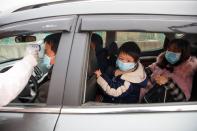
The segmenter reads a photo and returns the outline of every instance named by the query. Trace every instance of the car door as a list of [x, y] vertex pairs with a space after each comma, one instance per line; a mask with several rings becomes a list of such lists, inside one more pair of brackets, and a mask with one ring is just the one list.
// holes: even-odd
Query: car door
[[[31, 20], [26, 20], [18, 22], [6, 24], [1, 26], [0, 31], [0, 37], [3, 38], [11, 36], [24, 35], [37, 33], [44, 34], [51, 34], [57, 32], [61, 33], [60, 43], [58, 49], [56, 56], [56, 62], [53, 68], [49, 89], [48, 93], [48, 97], [46, 103], [35, 102], [33, 103], [21, 103], [15, 102], [8, 105], [4, 107], [0, 107], [0, 131], [13, 131], [17, 130], [24, 131], [53, 131], [59, 116], [63, 98], [63, 94], [65, 81], [67, 72], [67, 68], [70, 51], [74, 32], [73, 30], [75, 27], [76, 16], [69, 15], [71, 16], [50, 17], [46, 18], [39, 18]], [[33, 72], [37, 75], [41, 75], [43, 74], [42, 70], [39, 70], [35, 68]], [[14, 19], [19, 19], [18, 17]], [[31, 17], [31, 14], [28, 15]], [[16, 61], [12, 61], [13, 63]], [[43, 49], [44, 51], [44, 46]], [[2, 65], [1, 66], [3, 69]]]
[[[87, 88], [97, 88], [87, 84], [88, 76], [87, 72], [89, 64], [88, 59], [89, 61], [90, 41], [91, 33], [99, 31], [104, 32], [111, 31], [152, 32], [158, 33], [159, 32], [164, 32], [176, 33], [177, 30], [170, 29], [177, 25], [185, 25], [189, 23], [197, 23], [197, 17], [189, 16], [148, 15], [85, 15], [79, 17], [70, 57], [64, 95], [63, 107], [55, 129], [56, 131], [73, 130], [99, 131], [104, 130], [111, 130], [116, 131], [123, 130], [127, 131], [136, 130], [161, 130], [159, 131], [173, 130], [186, 131], [184, 130], [195, 131], [197, 127], [195, 123], [197, 119], [197, 103], [195, 102], [166, 103], [148, 104], [142, 104], [138, 103], [134, 104], [124, 104], [102, 103], [95, 100], [86, 95], [91, 93], [87, 93], [87, 91], [94, 91]], [[182, 28], [179, 30], [189, 33], [197, 33], [196, 31]], [[196, 28], [196, 26], [192, 28]]]

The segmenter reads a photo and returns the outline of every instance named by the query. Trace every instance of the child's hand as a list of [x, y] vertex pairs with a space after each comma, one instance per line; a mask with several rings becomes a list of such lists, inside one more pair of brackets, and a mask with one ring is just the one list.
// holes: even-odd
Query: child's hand
[[101, 69], [97, 70], [93, 73], [95, 73], [97, 78], [101, 76], [101, 74], [102, 74], [100, 70]]
[[124, 72], [118, 69], [116, 70], [115, 71], [114, 75], [117, 76], [122, 75]]
[[166, 84], [168, 82], [168, 78], [165, 76], [161, 75], [157, 75], [156, 77], [155, 75], [155, 80], [157, 84], [162, 85]]

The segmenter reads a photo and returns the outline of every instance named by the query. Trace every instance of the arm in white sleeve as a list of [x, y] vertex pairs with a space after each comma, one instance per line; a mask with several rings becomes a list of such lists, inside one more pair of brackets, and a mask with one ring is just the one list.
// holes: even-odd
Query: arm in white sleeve
[[4, 73], [0, 73], [0, 107], [6, 105], [18, 96], [21, 91], [25, 88], [26, 84], [27, 84], [30, 77], [34, 68], [37, 64], [37, 62], [34, 56], [30, 55], [27, 55], [21, 60], [17, 62], [16, 62], [14, 66]]

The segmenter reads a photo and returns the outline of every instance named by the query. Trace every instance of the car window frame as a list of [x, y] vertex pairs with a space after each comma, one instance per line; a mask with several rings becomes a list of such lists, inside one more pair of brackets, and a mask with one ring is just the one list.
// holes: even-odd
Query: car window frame
[[[197, 26], [192, 23], [196, 23], [197, 19], [197, 17], [195, 16], [188, 16], [168, 15], [134, 15], [136, 14], [131, 15], [127, 14], [128, 15], [81, 15], [79, 19], [81, 20], [81, 24], [79, 30], [82, 31], [104, 31], [102, 30], [111, 31], [131, 31], [150, 32], [158, 32], [158, 33], [162, 31], [162, 33], [169, 32], [173, 32], [192, 33], [196, 33], [192, 31], [194, 30], [192, 29], [183, 31], [185, 30], [182, 29], [192, 27], [197, 29]], [[111, 24], [106, 24], [106, 23], [110, 23]], [[146, 21], [146, 23], [143, 22]]]
[[[93, 113], [99, 113], [97, 109], [99, 109], [104, 110], [100, 112], [101, 113], [124, 113], [151, 112], [161, 112], [192, 111], [197, 111], [197, 105], [196, 107], [197, 102], [190, 102], [170, 103], [166, 104], [166, 105], [162, 103], [156, 104], [133, 104], [135, 105], [130, 104], [126, 105], [122, 104], [98, 104], [94, 103], [89, 105], [83, 106], [85, 100], [86, 82], [85, 83], [83, 82], [87, 80], [87, 71], [88, 55], [90, 54], [84, 51], [89, 51], [88, 40], [90, 39], [90, 32], [101, 31], [125, 31], [126, 25], [123, 24], [123, 28], [121, 30], [121, 27], [117, 26], [117, 28], [112, 26], [106, 29], [103, 29], [104, 25], [100, 29], [99, 26], [105, 22], [100, 23], [100, 19], [101, 17], [106, 18], [117, 16], [118, 15], [80, 15], [78, 21], [76, 30], [76, 34], [80, 36], [80, 38], [75, 37], [74, 40], [75, 41], [73, 44], [79, 45], [79, 41], [82, 46], [84, 46], [80, 49], [84, 49], [81, 57], [79, 58], [83, 59], [83, 62], [77, 62], [78, 66], [77, 66], [82, 72], [78, 74], [79, 76], [76, 81], [72, 81], [67, 85], [70, 89], [71, 92], [78, 91], [73, 94], [77, 94], [77, 96], [70, 95], [65, 92], [64, 107], [66, 107], [62, 109], [62, 113], [68, 113], [76, 107], [78, 108], [72, 112], [77, 114], [80, 113], [90, 114]], [[72, 72], [68, 73], [68, 78], [70, 77], [69, 81], [70, 80], [76, 76], [76, 74], [72, 74], [70, 73]], [[82, 19], [87, 19], [91, 18], [91, 17], [96, 19], [94, 20], [92, 19], [83, 26], [83, 22], [87, 22]], [[106, 111], [102, 108], [107, 108], [105, 107], [110, 107], [109, 112], [104, 112]], [[131, 18], [133, 16], [132, 14], [130, 15], [124, 15], [124, 17], [128, 17], [127, 16]], [[164, 32], [161, 28], [159, 31], [163, 33], [167, 31], [165, 29]], [[72, 90], [73, 85], [77, 86], [79, 87], [75, 87], [75, 90]], [[125, 111], [119, 111], [121, 110], [125, 108], [129, 110]], [[113, 109], [117, 106], [119, 106], [120, 110], [118, 109]], [[72, 101], [74, 100], [69, 101], [68, 98], [72, 99], [72, 98], [76, 100]], [[70, 106], [75, 106], [72, 109], [69, 109]], [[83, 109], [87, 111], [84, 112], [79, 110]], [[71, 50], [75, 50], [75, 54], [76, 53], [77, 47], [76, 48]], [[114, 25], [112, 20], [110, 25]], [[171, 106], [175, 107], [171, 110], [170, 108]], [[166, 15], [165, 18], [169, 18]], [[197, 17], [195, 17], [195, 20], [197, 20]], [[94, 21], [94, 24], [90, 23]], [[181, 18], [185, 18], [183, 17], [181, 15]], [[185, 16], [185, 17], [189, 17], [191, 16]], [[193, 15], [191, 17], [193, 20]], [[107, 28], [108, 26], [110, 24], [107, 24]], [[135, 18], [137, 16], [135, 15], [134, 15]], [[146, 15], [149, 16], [153, 16], [151, 15]], [[158, 29], [155, 31], [158, 32]], [[157, 17], [159, 16], [161, 15], [157, 15]], [[180, 16], [176, 17], [180, 18]], [[72, 64], [72, 61], [71, 63], [68, 64]], [[163, 15], [160, 16], [163, 17]], [[90, 24], [90, 26], [87, 25]], [[167, 106], [170, 105], [170, 107]], [[133, 29], [128, 29], [131, 30]], [[155, 30], [150, 30], [153, 31]], [[78, 43], [77, 41], [78, 38]], [[155, 107], [153, 108], [150, 107]], [[94, 111], [91, 110], [93, 109]]]
[[[30, 32], [37, 32], [35, 33], [44, 32], [62, 32], [58, 49], [56, 57], [56, 63], [54, 66], [50, 83], [47, 102], [44, 104], [37, 103], [33, 104], [29, 103], [25, 104], [20, 104], [11, 105], [13, 104], [4, 107], [0, 107], [0, 112], [29, 112], [58, 113], [62, 104], [63, 97], [63, 93], [65, 86], [65, 82], [67, 71], [67, 66], [69, 58], [70, 53], [70, 49], [72, 44], [73, 35], [74, 35], [75, 24], [77, 17], [76, 15], [70, 15], [66, 16], [59, 16], [47, 18], [41, 18], [34, 20], [25, 20], [24, 23], [22, 22], [15, 23], [6, 25], [1, 27], [0, 30], [0, 34], [4, 33], [8, 36], [12, 35], [19, 32], [24, 32], [22, 31], [27, 30]], [[46, 26], [51, 24], [51, 21], [53, 21], [52, 25], [53, 24], [57, 24], [51, 28], [40, 28], [43, 26], [48, 27]], [[61, 75], [61, 78], [56, 78]], [[31, 24], [26, 24], [29, 22]], [[1, 37], [5, 37], [3, 36], [1, 35]], [[61, 24], [64, 23], [63, 25]], [[58, 85], [58, 90], [57, 88]]]

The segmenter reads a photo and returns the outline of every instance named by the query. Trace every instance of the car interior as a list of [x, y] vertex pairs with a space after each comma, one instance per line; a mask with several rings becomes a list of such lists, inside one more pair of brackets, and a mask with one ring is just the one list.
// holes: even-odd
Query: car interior
[[[33, 73], [30, 78], [28, 83], [24, 89], [18, 96], [18, 97], [11, 102], [10, 105], [20, 104], [23, 105], [25, 104], [40, 103], [37, 98], [40, 90], [41, 85], [47, 80], [47, 77], [49, 70], [43, 63], [43, 59], [45, 54], [45, 47], [44, 38], [49, 35], [53, 33], [58, 33], [56, 32], [49, 32], [29, 33], [25, 32], [27, 33], [16, 35], [16, 34], [1, 38], [0, 41], [0, 73], [1, 73], [5, 72], [11, 68], [15, 62], [22, 59], [25, 55], [26, 48], [28, 45], [35, 44], [39, 45], [40, 49], [38, 55], [38, 64], [34, 69]], [[42, 104], [46, 103], [47, 102], [42, 102]]]
[[[44, 45], [43, 40], [45, 37], [54, 32], [44, 32], [25, 35], [29, 37], [27, 38], [31, 38], [28, 42], [24, 40], [25, 36], [21, 42], [20, 40], [21, 36], [17, 35], [4, 38], [1, 39], [0, 54], [1, 58], [0, 71], [1, 73], [6, 71], [11, 68], [14, 62], [21, 59], [24, 55], [25, 47], [29, 44], [36, 43], [40, 44], [41, 48], [39, 55], [39, 64], [35, 67], [34, 72], [30, 79], [28, 84], [24, 90], [12, 103], [40, 103], [36, 99], [39, 92], [39, 88], [44, 82], [47, 75], [48, 71], [46, 67], [42, 65], [42, 61], [44, 54]], [[127, 41], [133, 41], [137, 43], [141, 50], [140, 60], [144, 67], [145, 68], [151, 64], [156, 61], [156, 57], [167, 48], [164, 46], [171, 40], [175, 38], [183, 38], [188, 40], [191, 44], [191, 55], [196, 57], [197, 51], [197, 34], [172, 33], [160, 32], [144, 32], [126, 31], [128, 32], [120, 31], [98, 31], [96, 32], [90, 32], [89, 34], [90, 38], [92, 33], [97, 33], [102, 37], [103, 41], [103, 48], [109, 50], [110, 43], [116, 43], [118, 48], [123, 43]], [[91, 48], [89, 48], [88, 61], [87, 78], [83, 103], [83, 105], [90, 103], [101, 103], [100, 99], [97, 94], [98, 94], [98, 86], [96, 82], [96, 77], [94, 73], [97, 68], [97, 63], [95, 53]], [[197, 88], [196, 90], [197, 84], [197, 76], [196, 71], [193, 80], [193, 86], [190, 101], [197, 101]], [[35, 41], [32, 36], [36, 37]], [[6, 47], [9, 45], [9, 48]]]
[[[197, 34], [192, 34], [176, 33], [156, 32], [134, 32], [105, 31], [101, 31], [97, 32], [90, 32], [90, 37], [92, 33], [96, 33], [100, 35], [103, 39], [103, 44], [104, 42], [103, 48], [108, 49], [109, 44], [113, 42], [116, 42], [119, 48], [121, 44], [127, 41], [133, 41], [137, 43], [141, 50], [140, 62], [143, 64], [144, 68], [148, 67], [151, 64], [156, 61], [157, 56], [165, 50], [166, 46], [167, 43], [171, 40], [175, 38], [182, 38], [188, 40], [191, 44], [191, 54], [192, 56], [196, 56], [197, 52]], [[84, 102], [83, 104], [85, 105], [104, 104], [99, 102], [101, 102], [97, 95], [98, 89], [99, 88], [96, 81], [96, 77], [94, 74], [95, 69], [97, 69], [96, 64], [95, 65], [96, 61], [95, 55], [91, 48], [90, 47], [89, 56], [88, 67], [87, 76], [87, 80], [85, 96]], [[189, 101], [196, 101], [197, 99], [197, 91], [196, 86], [197, 88], [197, 84], [196, 71], [195, 74], [193, 78], [193, 85], [192, 90], [191, 97]], [[110, 103], [105, 103], [108, 104]]]

